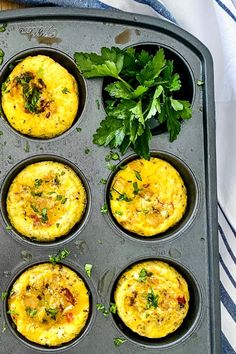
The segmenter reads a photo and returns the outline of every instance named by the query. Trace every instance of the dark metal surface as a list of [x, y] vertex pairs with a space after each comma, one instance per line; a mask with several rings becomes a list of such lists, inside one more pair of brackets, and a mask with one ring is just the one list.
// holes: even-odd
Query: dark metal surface
[[[93, 303], [104, 303], [108, 308], [112, 295], [112, 290], [118, 276], [127, 266], [140, 260], [150, 258], [164, 259], [181, 272], [189, 283], [191, 298], [189, 314], [184, 323], [174, 334], [158, 341], [148, 342], [135, 336], [124, 328], [116, 317], [111, 315], [106, 318], [92, 306], [91, 322], [83, 336], [69, 346], [55, 349], [36, 348], [18, 338], [14, 329], [10, 329], [6, 312], [6, 300], [2, 303], [0, 331], [1, 335], [0, 354], [15, 353], [54, 352], [93, 354], [121, 353], [141, 354], [153, 351], [170, 354], [220, 354], [220, 325], [216, 193], [215, 136], [213, 75], [212, 59], [207, 49], [195, 38], [178, 27], [166, 21], [144, 16], [105, 11], [46, 8], [36, 8], [27, 10], [0, 13], [0, 21], [8, 24], [6, 32], [0, 34], [0, 46], [5, 52], [4, 64], [0, 72], [0, 84], [4, 81], [8, 73], [8, 65], [16, 58], [31, 54], [46, 53], [62, 63], [76, 76], [81, 90], [81, 107], [79, 115], [71, 128], [59, 137], [47, 140], [32, 139], [18, 133], [10, 127], [3, 116], [0, 120], [0, 157], [1, 204], [0, 235], [0, 282], [2, 291], [7, 290], [17, 274], [32, 264], [47, 260], [49, 254], [54, 254], [64, 247], [71, 250], [71, 255], [64, 263], [69, 265], [84, 277], [91, 292]], [[106, 200], [106, 186], [99, 183], [101, 178], [108, 178], [109, 172], [104, 159], [109, 150], [92, 145], [92, 136], [105, 114], [102, 93], [103, 81], [99, 79], [84, 81], [76, 72], [72, 59], [75, 51], [99, 51], [102, 46], [118, 46], [123, 47], [134, 46], [163, 46], [171, 58], [178, 62], [178, 70], [184, 79], [184, 94], [192, 100], [193, 118], [183, 123], [180, 135], [174, 143], [169, 142], [167, 133], [156, 135], [152, 138], [151, 148], [154, 153], [167, 159], [179, 170], [186, 184], [190, 196], [186, 218], [183, 223], [164, 235], [146, 240], [128, 234], [115, 225], [111, 215], [102, 216], [100, 209]], [[41, 245], [26, 241], [12, 231], [6, 231], [7, 217], [4, 209], [7, 186], [13, 176], [10, 171], [18, 171], [24, 159], [28, 162], [43, 159], [45, 154], [50, 155], [50, 159], [64, 158], [75, 166], [88, 183], [89, 205], [83, 226], [76, 229], [67, 239], [48, 245]], [[116, 337], [125, 337], [129, 340], [116, 349], [112, 339]], [[93, 264], [92, 276], [89, 280], [83, 268], [86, 263]], [[121, 161], [132, 156], [132, 151], [128, 151]], [[203, 80], [206, 84], [197, 87], [197, 80]], [[90, 153], [85, 153], [85, 149], [90, 149]], [[96, 100], [100, 102], [99, 110]], [[75, 128], [81, 128], [80, 132]]]

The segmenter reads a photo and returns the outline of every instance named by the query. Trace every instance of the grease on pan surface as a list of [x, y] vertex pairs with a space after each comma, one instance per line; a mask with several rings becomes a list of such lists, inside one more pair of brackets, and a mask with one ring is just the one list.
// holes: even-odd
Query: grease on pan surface
[[22, 133], [33, 137], [42, 138], [51, 138], [61, 134], [70, 128], [77, 114], [79, 100], [77, 84], [73, 76], [64, 68], [49, 57], [42, 55], [32, 56], [27, 57], [14, 68], [5, 82], [2, 86], [2, 107], [7, 119], [12, 127]]
[[136, 264], [122, 274], [117, 284], [114, 296], [118, 314], [127, 327], [141, 336], [152, 338], [161, 338], [175, 331], [182, 323], [187, 314], [189, 307], [189, 294], [187, 282], [175, 269], [164, 262], [160, 261], [147, 261]]
[[26, 338], [31, 341], [42, 345], [53, 346], [57, 346], [70, 341], [77, 337], [86, 324], [88, 318], [90, 305], [88, 291], [82, 279], [76, 273], [66, 266], [60, 265], [53, 265], [49, 263], [43, 263], [29, 268], [19, 276], [13, 285], [8, 300], [8, 306], [10, 315], [18, 331]]
[[80, 221], [84, 212], [86, 204], [86, 193], [83, 185], [80, 179], [70, 167], [61, 163], [50, 161], [42, 161], [28, 166], [19, 173], [14, 179], [10, 186], [7, 197], [7, 209], [9, 220], [16, 230], [22, 235], [35, 240], [44, 242], [51, 241], [68, 233], [76, 223]]
[[126, 165], [115, 175], [111, 185], [110, 194], [110, 205], [112, 213], [115, 218], [120, 225], [131, 232], [135, 233], [142, 236], [153, 236], [163, 232], [178, 223], [184, 214], [187, 203], [187, 192], [183, 181], [180, 175], [172, 165], [165, 161], [154, 157], [149, 160], [139, 159], [134, 160]]

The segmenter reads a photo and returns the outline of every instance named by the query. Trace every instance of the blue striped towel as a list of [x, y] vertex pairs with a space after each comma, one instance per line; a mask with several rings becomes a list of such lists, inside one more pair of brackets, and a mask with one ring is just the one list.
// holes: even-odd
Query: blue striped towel
[[218, 197], [220, 261], [220, 274], [222, 329], [222, 354], [236, 354], [236, 206], [235, 202], [236, 198], [236, 122], [235, 118], [236, 104], [236, 0], [180, 0], [176, 1], [168, 0], [159, 1], [155, 0], [107, 0], [103, 1], [95, 0], [19, 0], [18, 2], [35, 5], [50, 5], [106, 9], [116, 8], [131, 12], [155, 16], [160, 16], [170, 21], [177, 23], [200, 39], [210, 49], [214, 59], [215, 81], [216, 115], [217, 145], [218, 183]]

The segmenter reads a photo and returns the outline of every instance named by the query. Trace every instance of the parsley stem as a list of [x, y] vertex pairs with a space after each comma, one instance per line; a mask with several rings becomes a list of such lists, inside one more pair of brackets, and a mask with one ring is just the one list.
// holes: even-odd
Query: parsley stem
[[133, 91], [133, 87], [129, 84], [123, 79], [119, 76], [117, 77], [122, 83], [123, 81], [124, 85], [132, 91]]

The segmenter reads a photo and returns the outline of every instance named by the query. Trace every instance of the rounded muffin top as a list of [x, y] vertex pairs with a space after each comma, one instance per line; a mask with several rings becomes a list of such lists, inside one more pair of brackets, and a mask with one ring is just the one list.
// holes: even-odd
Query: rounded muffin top
[[52, 241], [57, 238], [65, 235], [71, 230], [74, 225], [80, 221], [84, 212], [86, 204], [86, 193], [83, 185], [80, 179], [77, 175], [69, 166], [53, 161], [43, 161], [29, 165], [20, 172], [14, 179], [10, 186], [7, 196], [7, 211], [10, 222], [15, 229], [22, 235], [34, 240], [43, 242]]
[[110, 193], [110, 205], [113, 216], [122, 227], [133, 233], [143, 236], [152, 236], [164, 232], [177, 223], [183, 217], [187, 203], [187, 192], [183, 181], [180, 175], [172, 165], [161, 159], [153, 157], [149, 160], [140, 159], [136, 159], [123, 166], [121, 170], [117, 172], [111, 184]]
[[136, 264], [122, 274], [118, 281], [114, 295], [115, 302], [117, 307], [117, 312], [119, 316], [128, 328], [140, 335], [150, 338], [161, 338], [175, 331], [182, 323], [187, 314], [189, 307], [189, 294], [187, 282], [175, 269], [166, 263], [161, 261], [147, 261]]
[[34, 56], [28, 56], [16, 65], [5, 82], [2, 86], [2, 107], [7, 119], [12, 127], [22, 133], [33, 137], [42, 138], [51, 138], [61, 134], [70, 128], [76, 116], [79, 102], [78, 95], [78, 87], [75, 79], [66, 69], [49, 57], [44, 55], [38, 55]]
[[42, 263], [29, 268], [20, 275], [12, 286], [8, 300], [8, 312], [15, 324], [18, 332], [31, 341], [42, 345], [55, 346], [65, 343], [77, 337], [85, 325], [89, 314], [89, 298], [88, 291], [82, 279], [73, 271], [69, 268], [63, 265], [55, 265], [48, 263]]

